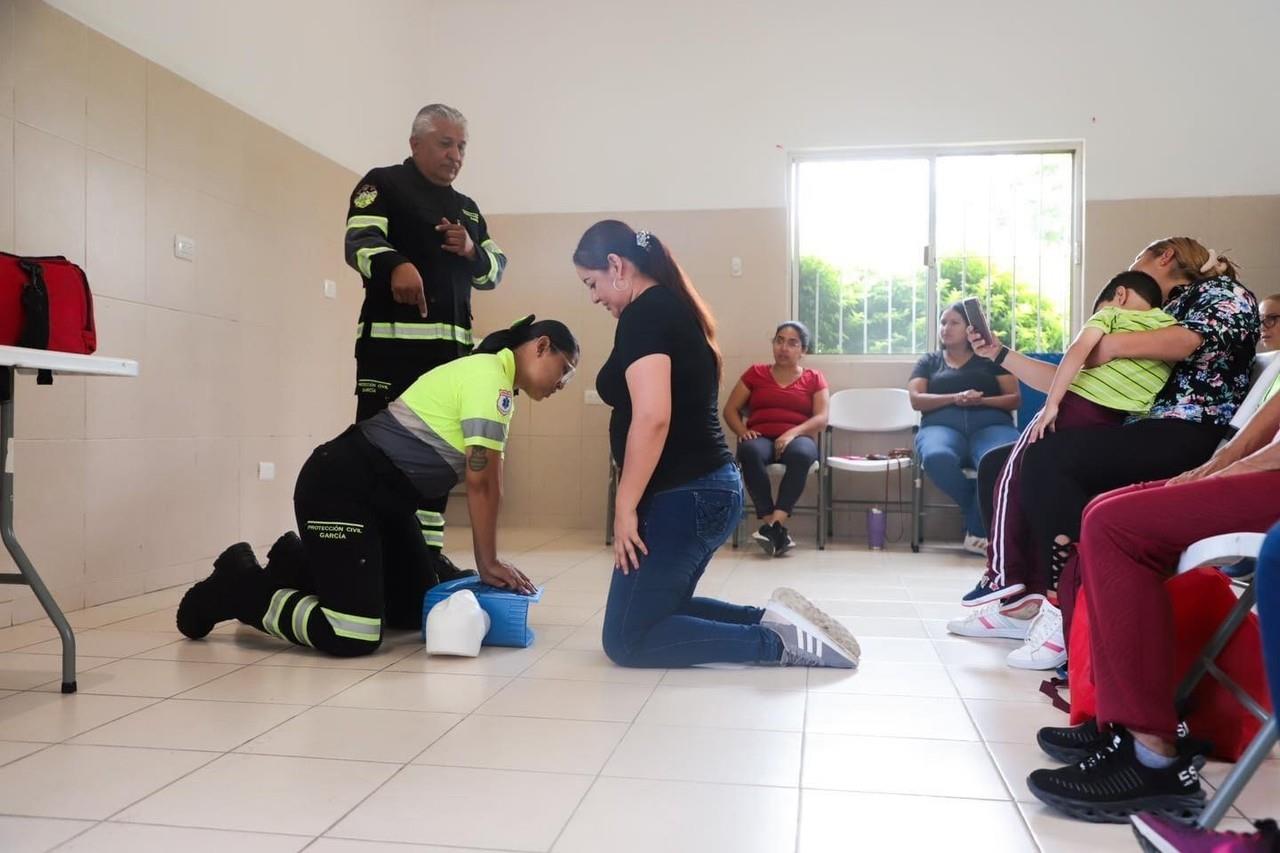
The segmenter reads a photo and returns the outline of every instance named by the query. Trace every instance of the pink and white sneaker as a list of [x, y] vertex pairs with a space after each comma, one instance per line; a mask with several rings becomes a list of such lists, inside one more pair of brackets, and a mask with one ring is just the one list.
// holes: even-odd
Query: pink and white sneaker
[[1006, 660], [1010, 667], [1032, 670], [1054, 670], [1067, 661], [1067, 651], [1063, 631], [1063, 622], [1061, 611], [1045, 600], [1036, 616], [1031, 622], [1024, 645], [1010, 653]]
[[1042, 596], [1028, 596], [1013, 604], [1003, 604], [998, 601], [981, 608], [964, 618], [948, 622], [946, 628], [949, 633], [967, 637], [1025, 640], [1034, 620], [1028, 605], [1042, 600]]

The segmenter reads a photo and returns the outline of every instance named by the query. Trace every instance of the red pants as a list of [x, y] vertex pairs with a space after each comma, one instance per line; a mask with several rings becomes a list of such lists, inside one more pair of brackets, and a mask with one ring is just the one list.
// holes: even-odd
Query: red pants
[[[1033, 536], [1033, 532], [1022, 508], [1022, 462], [1031, 432], [1040, 419], [1038, 412], [1023, 430], [1000, 474], [995, 487], [988, 550], [988, 565], [997, 576], [1000, 586], [1020, 582], [1026, 585], [1025, 594], [1046, 594], [1051, 586], [1048, 568]], [[1060, 404], [1055, 430], [1119, 425], [1127, 415], [1123, 412], [1103, 407], [1068, 390]]]
[[1082, 521], [1078, 568], [1081, 583], [1086, 587], [1099, 724], [1117, 723], [1131, 730], [1174, 739], [1176, 728], [1172, 609], [1163, 582], [1175, 572], [1181, 553], [1194, 542], [1210, 536], [1234, 532], [1264, 532], [1280, 518], [1280, 470], [1166, 486], [1160, 481], [1133, 485], [1100, 495], [1087, 506]]

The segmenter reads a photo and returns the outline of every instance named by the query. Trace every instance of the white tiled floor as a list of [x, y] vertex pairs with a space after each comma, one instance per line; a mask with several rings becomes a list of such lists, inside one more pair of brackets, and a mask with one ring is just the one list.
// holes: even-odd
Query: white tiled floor
[[[548, 851], [555, 853], [819, 853], [856, 850], [1102, 851], [1136, 849], [1127, 827], [1082, 824], [1057, 816], [1029, 796], [1022, 782], [1028, 770], [1048, 763], [1034, 744], [1035, 728], [1064, 721], [1036, 691], [1041, 675], [1008, 670], [1002, 659], [1012, 645], [945, 637], [943, 623], [979, 571], [978, 561], [947, 551], [871, 553], [851, 542], [774, 561], [726, 548], [711, 565], [704, 589], [743, 603], [761, 603], [776, 585], [793, 585], [845, 620], [861, 640], [865, 658], [858, 672], [755, 668], [638, 671], [615, 668], [601, 653], [599, 635], [611, 559], [592, 532], [524, 530], [504, 533], [504, 551], [546, 586], [545, 602], [531, 611], [539, 638], [530, 650], [488, 649], [477, 659], [428, 658], [413, 633], [395, 636], [370, 658], [334, 660], [296, 649], [245, 628], [224, 625], [202, 643], [183, 641], [173, 628], [173, 609], [183, 590], [164, 591], [72, 614], [81, 650], [78, 695], [58, 694], [58, 644], [43, 623], [0, 630], [0, 851], [226, 850], [337, 853]], [[1230, 828], [1280, 810], [1280, 760], [1271, 760], [1240, 800]], [[1206, 778], [1220, 782], [1226, 766], [1210, 765]]]

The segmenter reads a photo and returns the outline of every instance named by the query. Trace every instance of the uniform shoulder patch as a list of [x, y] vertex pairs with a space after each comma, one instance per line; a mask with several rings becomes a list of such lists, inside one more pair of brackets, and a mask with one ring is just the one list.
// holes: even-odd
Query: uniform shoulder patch
[[463, 208], [462, 213], [474, 223], [479, 223], [480, 217], [478, 211], [474, 211]]
[[500, 414], [505, 417], [510, 415], [513, 407], [513, 399], [511, 390], [504, 389], [499, 391], [497, 402], [497, 409]]
[[353, 202], [354, 206], [360, 209], [368, 208], [376, 199], [378, 194], [377, 187], [371, 184], [363, 184], [357, 190], [353, 197]]

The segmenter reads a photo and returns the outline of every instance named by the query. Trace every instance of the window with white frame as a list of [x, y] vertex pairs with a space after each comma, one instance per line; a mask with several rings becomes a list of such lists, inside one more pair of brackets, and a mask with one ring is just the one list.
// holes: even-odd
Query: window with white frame
[[1027, 352], [1060, 352], [1069, 341], [1073, 298], [1079, 291], [1082, 168], [1080, 148], [1074, 144], [1028, 145], [799, 153], [791, 157], [791, 242], [793, 313], [812, 328], [816, 355], [912, 355], [935, 350], [939, 310], [970, 295], [982, 300], [993, 328], [1005, 343]]

